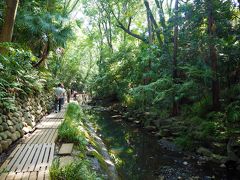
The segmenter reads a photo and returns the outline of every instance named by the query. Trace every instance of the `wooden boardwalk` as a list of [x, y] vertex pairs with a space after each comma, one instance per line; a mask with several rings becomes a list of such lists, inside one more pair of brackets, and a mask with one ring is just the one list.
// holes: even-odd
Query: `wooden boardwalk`
[[22, 143], [17, 146], [7, 159], [2, 165], [0, 169], [0, 172], [4, 170], [4, 172], [0, 176], [0, 180], [46, 180], [50, 179], [49, 174], [49, 169], [52, 163], [54, 157], [54, 153], [55, 143], [57, 137], [58, 129], [57, 129], [62, 122], [64, 117], [65, 107], [62, 112], [56, 113], [52, 113], [42, 119], [38, 125], [36, 126], [36, 130], [28, 137], [24, 139]]

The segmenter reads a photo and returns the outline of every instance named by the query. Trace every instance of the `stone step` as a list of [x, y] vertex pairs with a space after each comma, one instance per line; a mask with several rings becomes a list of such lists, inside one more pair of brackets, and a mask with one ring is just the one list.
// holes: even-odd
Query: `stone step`
[[68, 155], [72, 153], [73, 147], [74, 144], [72, 143], [66, 143], [62, 144], [62, 145], [60, 149], [58, 154], [61, 155]]

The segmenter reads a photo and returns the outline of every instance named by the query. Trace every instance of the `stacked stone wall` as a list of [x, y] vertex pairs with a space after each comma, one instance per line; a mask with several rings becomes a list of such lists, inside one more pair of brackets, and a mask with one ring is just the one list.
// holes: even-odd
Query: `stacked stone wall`
[[16, 110], [7, 113], [0, 110], [0, 153], [7, 150], [9, 146], [20, 138], [24, 136], [23, 135], [32, 131], [38, 121], [45, 115], [50, 112], [53, 106], [53, 99], [51, 94], [42, 93], [37, 96], [33, 96], [26, 98], [20, 99], [22, 98], [16, 97], [15, 102]]

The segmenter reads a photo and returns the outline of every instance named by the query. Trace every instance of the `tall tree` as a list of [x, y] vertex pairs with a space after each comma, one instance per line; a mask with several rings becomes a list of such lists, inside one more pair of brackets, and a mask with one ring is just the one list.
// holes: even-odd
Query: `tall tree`
[[0, 42], [11, 42], [13, 33], [14, 25], [17, 12], [17, 11], [19, 0], [6, 0], [6, 4], [7, 6], [2, 29], [0, 38]]
[[[176, 0], [175, 3], [175, 13], [174, 30], [174, 40], [173, 44], [174, 42], [173, 57], [173, 80], [175, 84], [176, 82], [178, 77], [177, 76], [177, 61], [178, 45], [178, 0]], [[173, 115], [177, 115], [179, 112], [178, 102], [177, 102], [174, 97], [173, 104]]]
[[209, 55], [211, 63], [212, 77], [212, 97], [213, 109], [215, 110], [219, 109], [220, 105], [219, 97], [220, 91], [219, 81], [218, 77], [217, 64], [217, 53], [215, 45], [216, 35], [216, 24], [214, 14], [214, 2], [211, 0], [207, 0], [208, 21], [208, 26], [209, 44]]

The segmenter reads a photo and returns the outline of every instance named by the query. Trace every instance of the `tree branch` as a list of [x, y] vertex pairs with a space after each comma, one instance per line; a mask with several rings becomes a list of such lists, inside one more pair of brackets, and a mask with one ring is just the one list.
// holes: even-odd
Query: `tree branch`
[[118, 24], [117, 27], [121, 28], [123, 30], [128, 34], [142, 41], [147, 44], [150, 42], [143, 36], [141, 36], [130, 31], [130, 25], [129, 23], [128, 28], [125, 27], [116, 16], [114, 12], [112, 10], [111, 12], [116, 20]]
[[147, 10], [147, 12], [149, 15], [149, 17], [155, 28], [156, 35], [159, 43], [161, 46], [163, 43], [160, 36], [160, 30], [156, 21], [149, 6], [149, 2], [146, 0], [144, 0], [144, 3]]

